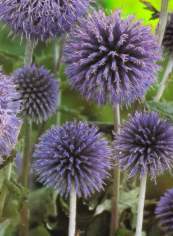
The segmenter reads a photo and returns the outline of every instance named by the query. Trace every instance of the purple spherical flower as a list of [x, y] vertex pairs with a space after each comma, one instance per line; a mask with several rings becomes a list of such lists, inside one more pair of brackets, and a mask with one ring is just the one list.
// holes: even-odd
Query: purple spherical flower
[[16, 88], [20, 95], [19, 99], [21, 103], [22, 108], [21, 108], [23, 116], [29, 116], [33, 121], [37, 123], [42, 122], [46, 120], [55, 112], [57, 108], [58, 88], [58, 83], [57, 81], [51, 73], [42, 66], [43, 67], [37, 67], [34, 65], [28, 65], [16, 70], [13, 75], [13, 79], [15, 84], [16, 84]]
[[153, 178], [155, 179], [157, 175], [173, 167], [173, 126], [167, 121], [160, 118], [157, 113], [152, 112], [140, 113], [136, 112], [134, 116], [129, 119], [121, 130], [120, 134], [117, 135], [114, 144], [115, 155], [117, 159], [122, 170], [127, 170], [130, 172], [129, 175], [130, 177], [134, 176], [138, 174], [142, 176], [147, 173]]
[[43, 41], [56, 36], [69, 30], [72, 25], [77, 21], [79, 17], [83, 16], [86, 12], [89, 5], [89, 0], [32, 0], [34, 1], [28, 0], [4, 0], [0, 2], [0, 19], [11, 27], [14, 32], [28, 38], [36, 40], [41, 40]]
[[1, 110], [0, 113], [0, 166], [4, 164], [5, 161], [10, 154], [12, 150], [15, 146], [17, 142], [18, 136], [20, 130], [21, 124], [21, 122], [15, 115], [9, 114], [8, 113]]
[[173, 235], [173, 189], [169, 189], [161, 198], [158, 204], [157, 205], [155, 212], [157, 217], [159, 221], [159, 223], [162, 229], [169, 235]]
[[150, 29], [141, 25], [140, 22], [134, 22], [132, 16], [125, 20], [120, 18], [120, 13], [117, 12], [110, 16], [106, 16], [102, 11], [99, 11], [85, 19], [81, 20], [79, 25], [72, 31], [68, 39], [64, 50], [65, 60], [67, 67], [66, 72], [74, 89], [79, 90], [81, 94], [89, 100], [95, 100], [98, 104], [102, 104], [109, 102], [113, 104], [120, 103], [130, 103], [136, 99], [142, 97], [150, 85], [155, 81], [155, 77], [158, 67], [156, 63], [159, 58], [159, 47], [156, 38], [150, 33]]
[[9, 76], [5, 75], [0, 71], [0, 110], [4, 110], [6, 112], [10, 114], [17, 114], [19, 111], [20, 107], [20, 103], [18, 100], [19, 94], [17, 93], [15, 85], [11, 78]]
[[34, 154], [35, 161], [34, 162], [34, 169], [39, 181], [46, 185], [54, 187], [60, 195], [68, 197], [73, 181], [78, 196], [86, 198], [96, 191], [100, 191], [104, 185], [104, 181], [109, 175], [109, 170], [111, 167], [111, 160], [110, 162], [111, 151], [106, 140], [98, 130], [98, 129], [85, 123], [76, 121], [74, 122], [70, 122], [61, 127], [55, 127], [49, 130], [48, 132], [41, 136], [39, 144], [37, 145]]

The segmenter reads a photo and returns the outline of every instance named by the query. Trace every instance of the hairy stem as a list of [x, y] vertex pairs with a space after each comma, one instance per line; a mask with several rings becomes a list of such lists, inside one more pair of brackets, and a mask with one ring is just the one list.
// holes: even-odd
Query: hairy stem
[[32, 147], [32, 123], [30, 119], [25, 118], [25, 128], [24, 132], [25, 132], [24, 146], [24, 150], [23, 159], [22, 168], [21, 181], [24, 187], [25, 186], [27, 189], [29, 186], [29, 181], [30, 167], [31, 163]]
[[4, 173], [6, 176], [4, 182], [3, 180], [3, 185], [1, 190], [0, 199], [0, 219], [2, 219], [4, 207], [7, 195], [8, 194], [8, 190], [5, 183], [5, 180], [9, 181], [11, 177], [12, 167], [12, 163], [9, 163], [7, 167], [4, 169]]
[[[60, 71], [61, 65], [63, 53], [63, 50], [66, 36], [63, 36], [58, 42], [57, 38], [54, 42], [53, 47], [53, 62], [54, 72], [57, 77], [59, 84], [58, 101], [58, 106], [57, 104], [58, 110], [56, 120], [56, 122], [59, 126], [61, 123], [61, 113], [59, 109], [61, 107], [62, 99], [62, 91], [61, 86]], [[54, 213], [58, 214], [57, 213], [57, 207], [56, 202], [58, 193], [56, 192], [55, 191], [53, 195], [54, 209]]]
[[[22, 184], [26, 187], [28, 187], [29, 181], [30, 164], [31, 160], [32, 145], [31, 141], [32, 137], [31, 138], [32, 132], [32, 123], [30, 119], [25, 118], [24, 124], [25, 128], [24, 133], [24, 149], [23, 158], [22, 169], [21, 180]], [[27, 40], [26, 45], [24, 61], [25, 65], [29, 65], [32, 64], [32, 59], [34, 47], [34, 43], [30, 40]]]
[[[117, 166], [114, 171], [113, 174], [113, 178], [112, 195], [112, 203], [111, 218], [110, 235], [111, 236], [115, 236], [115, 234], [119, 227], [119, 213], [118, 206], [119, 198], [120, 180], [120, 170], [118, 166]], [[114, 128], [115, 132], [120, 132], [120, 123], [121, 125], [120, 116], [120, 107], [119, 105], [115, 105], [117, 106], [113, 107], [114, 117]]]
[[73, 183], [71, 188], [70, 195], [70, 205], [69, 220], [69, 225], [68, 236], [75, 236], [76, 226], [76, 211], [77, 201], [77, 197], [74, 185]]
[[138, 206], [137, 217], [136, 232], [135, 236], [142, 236], [142, 230], [143, 220], [144, 210], [145, 200], [146, 188], [147, 178], [147, 174], [146, 174], [141, 178], [140, 189], [139, 195]]
[[34, 47], [34, 42], [32, 42], [32, 41], [28, 39], [26, 43], [25, 52], [24, 63], [25, 65], [29, 65], [32, 64], [32, 60]]
[[60, 71], [62, 59], [64, 45], [66, 37], [67, 36], [65, 36], [60, 39], [59, 44], [58, 43], [56, 39], [54, 42], [54, 48], [53, 52], [54, 58], [54, 72], [57, 77], [59, 84], [58, 102], [58, 107], [57, 120], [57, 124], [61, 125], [61, 113], [59, 109], [61, 105], [62, 101], [62, 90], [61, 86]]
[[[161, 5], [160, 19], [159, 20], [158, 37], [159, 44], [161, 47], [164, 36], [166, 26], [167, 22], [168, 14], [168, 4], [169, 0], [162, 0]], [[166, 87], [167, 81], [172, 70], [173, 66], [173, 58], [171, 55], [170, 57], [167, 66], [164, 73], [162, 81], [161, 80], [160, 86], [156, 95], [154, 99], [154, 101], [158, 102], [162, 96]]]
[[162, 80], [160, 84], [160, 86], [154, 99], [154, 101], [158, 102], [161, 98], [163, 94], [167, 84], [167, 82], [169, 78], [169, 76], [173, 69], [173, 56], [171, 55], [170, 55], [165, 69]]
[[[21, 181], [24, 187], [29, 188], [29, 179], [31, 162], [32, 148], [32, 121], [27, 118], [25, 118], [24, 125], [24, 146], [23, 157], [22, 168]], [[28, 200], [26, 199], [24, 199], [22, 204], [21, 213], [21, 222], [20, 233], [19, 231], [20, 236], [28, 236], [29, 234], [29, 211]], [[24, 62], [26, 66], [32, 64], [32, 55], [33, 57], [34, 44], [31, 40], [27, 40], [26, 45]]]
[[162, 0], [161, 5], [160, 18], [159, 22], [158, 35], [159, 44], [161, 47], [163, 39], [166, 26], [167, 22], [168, 12], [168, 4], [169, 0]]

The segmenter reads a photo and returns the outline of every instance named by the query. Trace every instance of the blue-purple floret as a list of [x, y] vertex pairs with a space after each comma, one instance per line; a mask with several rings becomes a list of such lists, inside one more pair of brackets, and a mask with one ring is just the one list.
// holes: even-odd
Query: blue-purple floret
[[4, 0], [0, 2], [0, 19], [12, 28], [13, 32], [18, 34], [25, 38], [28, 38], [34, 40], [41, 40], [43, 41], [60, 35], [65, 32], [69, 31], [72, 25], [77, 21], [79, 17], [83, 16], [86, 12], [89, 6], [89, 0], [32, 0], [34, 1], [28, 0]]
[[0, 165], [2, 165], [6, 158], [7, 157], [8, 157], [15, 146], [17, 142], [18, 136], [20, 129], [21, 125], [21, 121], [13, 114], [9, 114], [1, 110], [0, 113]]
[[22, 115], [30, 117], [33, 121], [37, 123], [41, 123], [46, 120], [55, 113], [57, 108], [58, 96], [58, 82], [55, 78], [53, 74], [52, 74], [46, 69], [42, 66], [38, 67], [34, 65], [28, 65], [23, 67], [16, 70], [13, 74], [13, 79], [17, 90], [19, 94], [19, 100], [21, 104]]
[[20, 102], [18, 101], [19, 95], [16, 90], [16, 87], [13, 81], [12, 82], [12, 78], [4, 74], [0, 71], [0, 110], [3, 111], [4, 111], [9, 114], [13, 114], [15, 115], [19, 112], [20, 108]]
[[106, 16], [102, 11], [98, 11], [80, 21], [80, 24], [75, 27], [69, 36], [64, 51], [65, 61], [67, 65], [66, 73], [69, 78], [72, 87], [80, 92], [86, 99], [95, 101], [99, 104], [111, 103], [112, 104], [129, 104], [135, 100], [144, 96], [146, 91], [155, 81], [158, 68], [157, 62], [160, 58], [160, 50], [155, 36], [150, 31], [149, 27], [142, 26], [139, 21], [134, 21], [132, 16], [125, 19], [121, 19], [120, 12], [115, 12], [110, 16]]
[[159, 224], [163, 231], [167, 233], [169, 235], [173, 235], [173, 189], [169, 189], [161, 198], [159, 202], [156, 207], [155, 213], [157, 218], [159, 222]]
[[173, 167], [173, 126], [166, 120], [160, 118], [157, 113], [151, 112], [146, 112], [144, 113], [140, 112], [136, 112], [134, 116], [130, 117], [130, 118], [124, 125], [121, 130], [120, 134], [116, 134], [115, 140], [113, 144], [114, 154], [122, 170], [128, 170], [129, 174], [129, 177], [134, 177], [132, 176], [138, 175], [142, 176], [148, 173], [154, 180], [156, 176]]
[[68, 197], [72, 184], [74, 183], [78, 197], [88, 198], [96, 191], [102, 190], [105, 184], [105, 180], [109, 177], [109, 171], [111, 167], [111, 150], [106, 139], [99, 133], [97, 128], [86, 123], [74, 121], [65, 123], [62, 127], [54, 127], [41, 136], [39, 142], [36, 146], [34, 154], [34, 161], [33, 166], [39, 181], [45, 185], [50, 186], [56, 189], [58, 193], [62, 196]]

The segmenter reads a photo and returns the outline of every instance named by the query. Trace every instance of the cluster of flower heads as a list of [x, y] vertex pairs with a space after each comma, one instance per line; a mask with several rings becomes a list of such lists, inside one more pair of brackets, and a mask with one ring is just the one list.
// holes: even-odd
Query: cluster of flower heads
[[14, 32], [23, 36], [23, 37], [35, 40], [46, 40], [52, 38], [65, 32], [69, 30], [73, 24], [77, 21], [79, 17], [83, 16], [86, 12], [88, 8], [89, 4], [89, 0], [4, 0], [0, 2], [0, 19], [11, 27]]
[[116, 137], [113, 146], [115, 155], [122, 170], [128, 170], [130, 177], [137, 175], [144, 176], [142, 175], [148, 174], [155, 179], [157, 175], [163, 172], [172, 168], [173, 166], [173, 126], [167, 121], [160, 118], [157, 113], [152, 112], [140, 113], [136, 112], [134, 116], [129, 119], [122, 128], [120, 133]]
[[17, 118], [17, 113], [19, 112], [20, 104], [18, 100], [18, 94], [16, 90], [15, 85], [11, 79], [11, 78], [5, 75], [1, 72], [0, 73], [0, 166], [2, 166], [6, 161], [12, 150], [16, 144], [21, 125], [21, 121]]
[[19, 94], [19, 101], [21, 101], [21, 107], [22, 115], [30, 117], [34, 122], [39, 123], [45, 121], [55, 112], [57, 108], [58, 90], [58, 82], [50, 72], [42, 66], [38, 67], [34, 65], [27, 65], [22, 68], [17, 69], [13, 74], [13, 80], [16, 86], [16, 88]]
[[33, 166], [39, 181], [46, 185], [53, 187], [63, 196], [68, 197], [72, 184], [74, 183], [77, 196], [86, 198], [91, 196], [91, 194], [102, 189], [104, 186], [104, 181], [109, 175], [109, 171], [111, 167], [111, 150], [106, 140], [101, 133], [98, 132], [98, 129], [84, 122], [79, 122], [75, 121], [66, 123], [61, 127], [58, 126], [51, 129], [41, 136], [39, 143], [36, 147], [34, 154], [34, 161]]
[[131, 16], [126, 19], [121, 19], [120, 12], [116, 12], [109, 16], [107, 16], [102, 11], [98, 11], [87, 17], [82, 19], [79, 24], [70, 34], [64, 50], [65, 61], [67, 65], [66, 72], [74, 89], [79, 90], [81, 94], [89, 100], [93, 100], [100, 104], [108, 102], [112, 104], [123, 103], [128, 104], [132, 102], [136, 99], [141, 98], [149, 87], [155, 82], [155, 78], [158, 67], [157, 62], [160, 57], [160, 50], [156, 38], [151, 33], [149, 27], [142, 26], [140, 22], [135, 22]]

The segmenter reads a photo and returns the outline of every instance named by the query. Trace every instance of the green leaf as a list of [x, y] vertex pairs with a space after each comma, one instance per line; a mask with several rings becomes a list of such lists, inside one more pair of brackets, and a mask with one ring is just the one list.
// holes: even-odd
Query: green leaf
[[119, 229], [117, 233], [115, 234], [118, 236], [133, 236], [134, 234], [134, 232], [132, 232], [126, 229]]
[[8, 219], [6, 220], [0, 224], [0, 236], [14, 236], [14, 232], [15, 228], [14, 223], [13, 225], [10, 219]]
[[158, 113], [166, 118], [171, 120], [172, 122], [173, 120], [173, 102], [169, 101], [168, 103], [168, 101], [164, 102], [166, 101], [161, 102], [149, 101], [146, 104], [147, 108], [151, 111], [153, 111], [158, 112]]
[[119, 208], [122, 213], [125, 209], [131, 208], [132, 212], [135, 214], [137, 211], [137, 201], [139, 193], [139, 188], [135, 188], [135, 189], [128, 191], [121, 191], [120, 193]]

